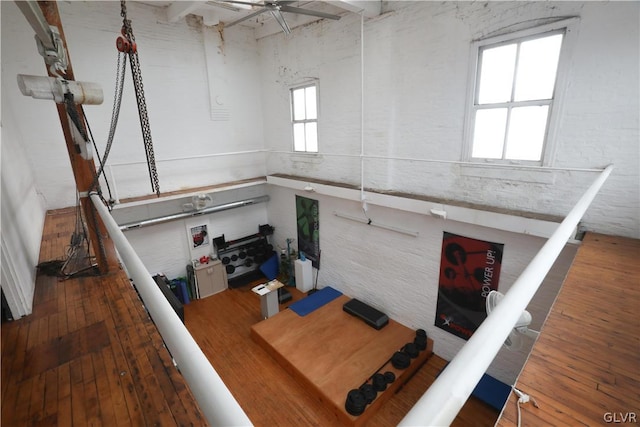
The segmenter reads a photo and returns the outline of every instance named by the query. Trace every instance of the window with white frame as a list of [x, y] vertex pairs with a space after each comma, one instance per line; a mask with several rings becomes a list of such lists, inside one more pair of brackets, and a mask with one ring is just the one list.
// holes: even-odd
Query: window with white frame
[[537, 30], [528, 30], [483, 40], [474, 44], [476, 64], [473, 98], [469, 113], [468, 139], [471, 159], [498, 162], [542, 164], [548, 144], [547, 139], [557, 93], [556, 86], [559, 75], [560, 54], [567, 30], [566, 23], [546, 26]]
[[318, 153], [318, 137], [317, 133], [318, 125], [318, 115], [317, 84], [313, 83], [308, 85], [297, 87], [291, 89], [292, 117], [294, 151], [299, 152], [305, 152]]

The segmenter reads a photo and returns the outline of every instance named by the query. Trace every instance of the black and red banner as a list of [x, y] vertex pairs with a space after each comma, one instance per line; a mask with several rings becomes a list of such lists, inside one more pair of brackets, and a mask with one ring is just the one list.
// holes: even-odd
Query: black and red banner
[[499, 279], [504, 245], [475, 239], [444, 232], [441, 259], [435, 326], [445, 330], [467, 341], [486, 317], [485, 300], [491, 290], [497, 290]]

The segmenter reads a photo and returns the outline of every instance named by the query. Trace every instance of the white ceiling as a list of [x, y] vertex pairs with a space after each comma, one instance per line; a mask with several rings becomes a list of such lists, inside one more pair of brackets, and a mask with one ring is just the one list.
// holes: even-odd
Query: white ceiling
[[[255, 6], [226, 3], [222, 0], [196, 1], [156, 1], [148, 0], [140, 2], [164, 9], [168, 22], [177, 22], [183, 19], [189, 14], [201, 16], [205, 25], [213, 26], [221, 23], [228, 24], [254, 12], [259, 9], [264, 2], [257, 0], [251, 1]], [[330, 1], [297, 1], [287, 5], [341, 16], [350, 13], [364, 13], [365, 17], [371, 17], [379, 15], [381, 11], [381, 1], [344, 0], [334, 0]], [[254, 28], [257, 39], [283, 31], [280, 26], [270, 13], [262, 13], [237, 25]], [[317, 17], [284, 12], [283, 16], [291, 30], [292, 28], [322, 19]], [[232, 31], [233, 27], [227, 30]]]

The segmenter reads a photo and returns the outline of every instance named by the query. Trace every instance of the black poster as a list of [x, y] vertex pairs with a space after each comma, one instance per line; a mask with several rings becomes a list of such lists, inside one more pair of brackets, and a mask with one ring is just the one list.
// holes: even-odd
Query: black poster
[[444, 231], [441, 258], [441, 263], [435, 325], [467, 341], [486, 317], [486, 298], [491, 290], [497, 290], [499, 279], [504, 245], [460, 236]]

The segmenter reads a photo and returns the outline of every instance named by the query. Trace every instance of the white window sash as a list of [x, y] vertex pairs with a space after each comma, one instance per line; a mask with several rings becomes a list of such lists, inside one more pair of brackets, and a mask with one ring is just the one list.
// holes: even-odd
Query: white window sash
[[[563, 110], [562, 106], [568, 75], [571, 54], [574, 50], [576, 34], [576, 27], [579, 21], [579, 17], [570, 17], [534, 27], [475, 40], [471, 44], [469, 58], [467, 100], [467, 107], [463, 132], [463, 140], [462, 161], [475, 163], [512, 164], [551, 166], [557, 150], [556, 136], [559, 118]], [[480, 51], [484, 46], [506, 44], [525, 41], [532, 38], [537, 38], [563, 29], [565, 30], [556, 73], [556, 80], [553, 98], [548, 100], [512, 101], [503, 103], [477, 104], [479, 89], [478, 81], [479, 77]], [[549, 109], [546, 132], [540, 161], [535, 161], [504, 159], [488, 159], [472, 157], [474, 127], [476, 110], [498, 108], [513, 108], [530, 105], [534, 106], [549, 105]]]
[[[295, 137], [293, 129], [295, 124], [304, 124], [306, 129], [306, 124], [311, 123], [316, 123], [317, 126], [320, 114], [319, 105], [319, 89], [318, 84], [315, 80], [314, 82], [308, 82], [293, 86], [289, 88], [290, 94], [291, 116], [291, 134], [292, 148], [295, 153], [307, 153], [314, 154], [318, 151], [308, 151], [306, 136], [304, 142], [305, 150], [295, 150]], [[315, 86], [316, 94], [316, 119], [304, 119], [298, 120], [294, 119], [294, 115], [295, 107], [293, 94], [295, 90], [303, 89], [314, 86]], [[316, 139], [319, 140], [319, 137], [316, 133]]]

